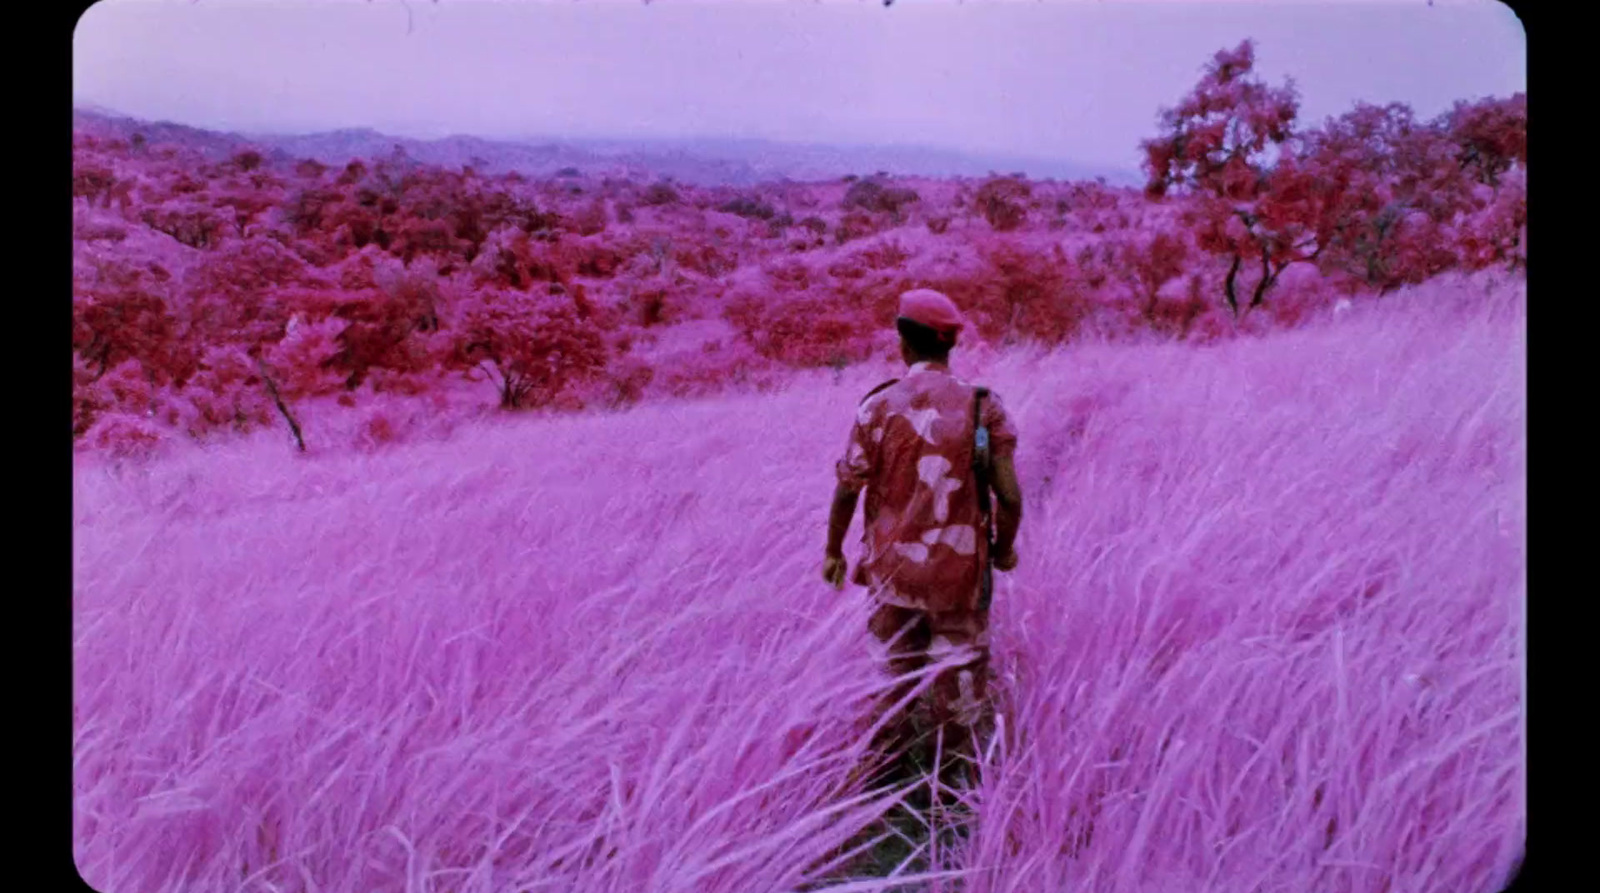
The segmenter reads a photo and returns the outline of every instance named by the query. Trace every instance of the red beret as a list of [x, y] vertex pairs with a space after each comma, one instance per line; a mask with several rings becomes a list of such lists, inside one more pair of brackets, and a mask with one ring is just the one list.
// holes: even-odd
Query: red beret
[[899, 316], [925, 326], [943, 334], [956, 334], [964, 328], [965, 322], [959, 310], [946, 295], [930, 289], [916, 289], [903, 294], [900, 299]]

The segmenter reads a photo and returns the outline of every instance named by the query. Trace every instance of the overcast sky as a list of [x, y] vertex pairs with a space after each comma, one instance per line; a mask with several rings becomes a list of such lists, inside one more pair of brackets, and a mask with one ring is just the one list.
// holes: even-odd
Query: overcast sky
[[1258, 43], [1258, 68], [1272, 83], [1293, 76], [1302, 94], [1302, 120], [1317, 122], [1360, 101], [1405, 101], [1426, 117], [1456, 101], [1525, 90], [1525, 37], [1512, 11], [1493, 0], [1184, 0], [903, 0], [886, 9], [876, 0], [752, 0], [716, 3], [681, 0], [315, 0], [101, 0], [81, 18], [74, 37], [74, 99], [141, 117], [244, 132], [278, 133], [364, 127], [421, 139], [462, 132], [487, 137], [752, 137], [792, 142], [921, 146], [1068, 160], [1136, 170], [1138, 141], [1153, 134], [1157, 110], [1185, 94], [1212, 53], [1250, 36]]

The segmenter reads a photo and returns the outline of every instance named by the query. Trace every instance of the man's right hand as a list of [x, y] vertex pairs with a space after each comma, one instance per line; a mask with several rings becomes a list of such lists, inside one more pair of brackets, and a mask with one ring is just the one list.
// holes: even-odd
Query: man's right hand
[[825, 580], [836, 589], [843, 590], [846, 574], [846, 562], [842, 555], [826, 555], [823, 567], [823, 575]]
[[993, 558], [993, 569], [1003, 572], [1010, 572], [1018, 565], [1018, 557], [1014, 549], [1007, 549], [1003, 551], [997, 551]]

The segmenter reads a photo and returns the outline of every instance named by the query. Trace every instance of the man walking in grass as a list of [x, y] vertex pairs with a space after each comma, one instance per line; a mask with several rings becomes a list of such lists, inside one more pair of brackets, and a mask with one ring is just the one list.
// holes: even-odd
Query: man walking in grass
[[[874, 388], [860, 403], [845, 456], [836, 466], [838, 483], [832, 504], [823, 576], [838, 589], [844, 586], [847, 565], [841, 548], [861, 491], [865, 490], [863, 554], [852, 581], [867, 588], [877, 608], [869, 621], [873, 634], [890, 645], [890, 672], [907, 673], [935, 661], [953, 663], [932, 682], [928, 716], [936, 728], [945, 728], [947, 746], [969, 740], [987, 717], [989, 568], [1010, 572], [1018, 562], [1013, 547], [1023, 507], [1012, 459], [1018, 436], [998, 396], [955, 378], [949, 367], [949, 354], [965, 324], [955, 304], [938, 292], [920, 288], [902, 295], [897, 323], [907, 375]], [[909, 717], [900, 717], [888, 729], [891, 750], [908, 743]], [[989, 492], [996, 508], [991, 527]], [[986, 430], [988, 458], [980, 442]]]

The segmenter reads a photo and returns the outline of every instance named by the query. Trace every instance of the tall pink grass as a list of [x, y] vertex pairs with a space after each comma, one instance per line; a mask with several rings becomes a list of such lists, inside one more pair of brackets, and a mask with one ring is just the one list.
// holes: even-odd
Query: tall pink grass
[[[802, 376], [784, 393], [649, 405], [618, 415], [466, 423], [441, 440], [297, 458], [274, 436], [122, 467], [83, 456], [74, 486], [75, 854], [84, 878], [101, 891], [785, 891], [836, 879], [844, 845], [886, 810], [892, 798], [861, 795], [856, 772], [880, 679], [859, 593], [834, 594], [818, 574], [832, 464], [873, 369]], [[1019, 571], [1000, 578], [993, 621], [1004, 727], [983, 777], [971, 841], [946, 855], [968, 891], [1493, 891], [1517, 859], [1522, 841], [1523, 317], [1521, 290], [1442, 281], [1295, 331], [1208, 347], [1112, 346], [1001, 354], [968, 371], [996, 389], [1019, 419], [1026, 510]], [[884, 878], [843, 889], [889, 889]]]

